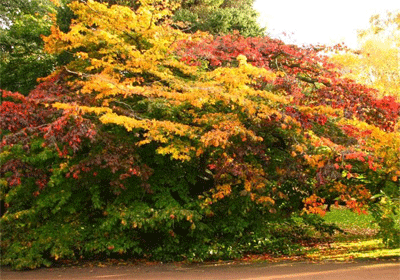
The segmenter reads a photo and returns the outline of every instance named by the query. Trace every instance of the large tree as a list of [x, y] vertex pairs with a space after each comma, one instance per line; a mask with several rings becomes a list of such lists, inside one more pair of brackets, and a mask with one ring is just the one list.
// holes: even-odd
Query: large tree
[[377, 15], [370, 18], [370, 28], [359, 31], [359, 44], [360, 46], [358, 50], [348, 50], [333, 57], [336, 62], [340, 63], [347, 72], [348, 76], [360, 82], [371, 86], [379, 90], [379, 94], [394, 96], [400, 101], [400, 12], [391, 13], [389, 12], [385, 15]]
[[68, 31], [63, 32], [56, 25], [51, 28], [51, 35], [45, 38], [45, 50], [56, 55], [65, 52], [73, 54], [73, 60], [55, 71], [26, 97], [6, 91], [0, 110], [2, 136], [0, 159], [0, 194], [7, 210], [0, 220], [2, 231], [2, 264], [12, 264], [15, 268], [36, 267], [61, 258], [87, 258], [125, 255], [167, 261], [236, 258], [248, 252], [283, 252], [301, 233], [300, 228], [290, 232], [291, 216], [320, 226], [317, 217], [299, 214], [323, 213], [325, 200], [336, 198], [357, 212], [365, 210], [371, 196], [385, 189], [396, 195], [399, 172], [399, 133], [396, 129], [400, 104], [394, 101], [376, 98], [376, 91], [343, 77], [329, 61], [314, 48], [304, 49], [268, 38], [248, 38], [235, 34], [216, 37], [202, 33], [186, 34], [167, 24], [172, 11], [161, 6], [165, 3], [144, 0], [137, 10], [115, 5], [110, 7], [93, 1], [70, 3], [75, 17]]
[[207, 31], [213, 34], [227, 34], [236, 31], [240, 32], [243, 36], [262, 36], [266, 29], [260, 27], [257, 21], [258, 14], [253, 7], [253, 0], [243, 0], [239, 1], [219, 0], [184, 0], [176, 2], [181, 2], [181, 8], [176, 11], [173, 17], [175, 21], [186, 23], [185, 31], [194, 32], [199, 30], [203, 31]]
[[[68, 53], [61, 53], [58, 57], [44, 53], [41, 35], [49, 35], [51, 23], [49, 14], [56, 14], [59, 27], [63, 31], [67, 33], [73, 14], [67, 5], [72, 0], [34, 0], [30, 1], [20, 0], [13, 1], [7, 0], [0, 3], [0, 20], [2, 24], [0, 31], [0, 47], [1, 51], [0, 70], [0, 88], [19, 92], [26, 95], [38, 84], [36, 79], [48, 75], [56, 65], [65, 64], [68, 59]], [[206, 31], [216, 34], [226, 34], [237, 30], [245, 36], [252, 36], [261, 35], [264, 31], [257, 23], [257, 14], [252, 7], [252, 1], [184, 1], [179, 0], [173, 1], [181, 6], [171, 16], [179, 23], [174, 27], [184, 29], [189, 32], [194, 32], [199, 30]], [[140, 6], [139, 0], [96, 0], [107, 5], [126, 5], [134, 10]]]
[[48, 13], [55, 12], [54, 7], [49, 0], [34, 0], [30, 1], [4, 1], [0, 6], [2, 23], [0, 30], [0, 88], [27, 94], [37, 85], [37, 78], [46, 76], [53, 71], [56, 60], [54, 56], [48, 54], [43, 51], [43, 42], [40, 35], [49, 35], [50, 31], [51, 21]]

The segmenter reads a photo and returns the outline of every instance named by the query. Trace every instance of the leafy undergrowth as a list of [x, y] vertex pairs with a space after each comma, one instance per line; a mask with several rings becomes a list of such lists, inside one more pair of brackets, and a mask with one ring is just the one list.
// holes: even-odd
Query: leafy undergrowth
[[[214, 265], [224, 265], [229, 263], [256, 262], [268, 262], [273, 263], [293, 261], [308, 262], [341, 262], [371, 260], [395, 260], [400, 261], [400, 248], [387, 249], [381, 239], [376, 238], [377, 228], [371, 216], [367, 214], [360, 215], [344, 208], [333, 207], [331, 211], [326, 214], [324, 218], [325, 222], [338, 226], [343, 231], [337, 231], [331, 236], [314, 231], [310, 227], [305, 225], [303, 219], [298, 217], [293, 219], [298, 224], [292, 224], [292, 228], [288, 228], [283, 225], [280, 227], [275, 228], [275, 233], [283, 234], [279, 241], [283, 243], [283, 236], [288, 237], [296, 232], [303, 232], [298, 236], [296, 236], [297, 243], [290, 243], [287, 239], [285, 245], [276, 246], [275, 250], [270, 250], [269, 253], [259, 254], [250, 253], [245, 255], [238, 259], [226, 259], [220, 260], [216, 259], [204, 261], [205, 264], [211, 263]], [[87, 260], [83, 259], [73, 260], [59, 260], [52, 264], [56, 267], [98, 267], [136, 265], [144, 265], [149, 266], [162, 264], [162, 262], [154, 262], [147, 259], [124, 258], [107, 258]], [[173, 262], [178, 266], [185, 263], [192, 262], [187, 260], [182, 262]], [[304, 239], [299, 238], [302, 235]], [[276, 250], [279, 246], [280, 250]]]
[[[242, 259], [226, 261], [222, 260], [216, 261], [209, 261], [203, 263], [211, 263], [214, 265], [231, 263], [254, 262], [268, 262], [273, 263], [293, 261], [306, 262], [330, 262], [328, 261], [341, 262], [371, 260], [386, 260], [400, 261], [400, 248], [394, 249], [386, 249], [381, 241], [374, 238], [367, 240], [354, 240], [346, 242], [338, 242], [331, 240], [322, 239], [315, 243], [311, 242], [304, 244], [304, 249], [292, 255], [254, 254], [245, 255]], [[145, 266], [161, 265], [163, 262], [152, 262], [147, 260], [127, 259], [104, 259], [106, 260], [88, 261], [78, 261], [62, 260], [56, 263], [55, 266], [69, 267], [73, 266], [86, 267], [103, 267], [112, 266], [147, 265]], [[175, 262], [174, 264], [178, 266], [186, 262]]]
[[[296, 247], [288, 246], [288, 250], [280, 251], [282, 253], [248, 254], [239, 259], [227, 261], [221, 260], [214, 260], [210, 262], [214, 265], [223, 264], [234, 262], [269, 262], [273, 263], [290, 261], [325, 262], [329, 261], [340, 262], [371, 260], [400, 260], [400, 248], [391, 249], [387, 249], [381, 240], [376, 238], [377, 228], [371, 216], [367, 214], [360, 215], [344, 208], [337, 207], [333, 207], [331, 211], [326, 214], [324, 218], [325, 222], [332, 223], [338, 226], [343, 232], [337, 232], [331, 236], [326, 236], [315, 233], [314, 237], [308, 237], [298, 243]], [[157, 265], [161, 262], [149, 262], [148, 260], [126, 259], [111, 259], [91, 261], [73, 261], [61, 260], [55, 265], [62, 266], [79, 266], [100, 267], [116, 265]], [[308, 236], [313, 235], [309, 231]], [[176, 262], [179, 266], [182, 262]], [[204, 263], [210, 263], [209, 260]]]

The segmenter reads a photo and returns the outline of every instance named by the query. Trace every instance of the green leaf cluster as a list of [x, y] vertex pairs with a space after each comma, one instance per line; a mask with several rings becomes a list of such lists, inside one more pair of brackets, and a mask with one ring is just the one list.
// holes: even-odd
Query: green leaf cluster
[[260, 27], [257, 22], [258, 14], [252, 7], [253, 1], [230, 1], [214, 0], [212, 1], [182, 1], [182, 7], [176, 11], [173, 17], [174, 21], [178, 22], [182, 22], [187, 24], [186, 30], [190, 32], [202, 31], [206, 31], [212, 34], [228, 34], [237, 31], [241, 34], [246, 37], [262, 36], [266, 30]]
[[41, 36], [50, 34], [51, 20], [48, 13], [55, 13], [54, 7], [49, 0], [33, 0], [31, 1], [6, 1], [0, 6], [2, 13], [2, 24], [0, 30], [0, 88], [20, 93], [27, 95], [37, 84], [37, 78], [46, 76], [52, 72], [56, 61], [55, 57], [44, 52]]

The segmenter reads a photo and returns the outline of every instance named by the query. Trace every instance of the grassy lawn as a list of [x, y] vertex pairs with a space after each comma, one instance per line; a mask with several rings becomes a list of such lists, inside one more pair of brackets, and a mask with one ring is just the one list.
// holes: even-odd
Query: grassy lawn
[[392, 249], [386, 249], [381, 240], [374, 238], [369, 239], [371, 240], [357, 240], [359, 241], [353, 239], [346, 242], [335, 242], [327, 244], [322, 244], [317, 247], [319, 248], [310, 248], [307, 252], [305, 257], [308, 259], [315, 260], [346, 261], [368, 259], [400, 259], [400, 248]]
[[332, 206], [331, 211], [327, 212], [324, 218], [325, 221], [334, 223], [341, 227], [348, 228], [353, 228], [354, 226], [358, 228], [364, 229], [368, 228], [369, 229], [377, 229], [377, 227], [374, 223], [373, 218], [368, 214], [359, 214], [354, 212], [349, 209], [342, 207], [338, 207]]
[[332, 207], [332, 211], [326, 213], [324, 218], [326, 222], [334, 223], [342, 229], [345, 233], [336, 233], [329, 242], [319, 244], [315, 247], [307, 249], [306, 258], [314, 260], [325, 260], [342, 261], [351, 260], [391, 258], [396, 259], [400, 259], [400, 248], [388, 249], [385, 247], [381, 240], [376, 237], [376, 235], [378, 228], [369, 214], [358, 214], [351, 211], [351, 210], [339, 207]]
[[325, 222], [336, 224], [343, 232], [337, 232], [332, 236], [321, 235], [311, 230], [309, 234], [312, 238], [301, 243], [303, 247], [298, 250], [294, 250], [293, 254], [285, 255], [273, 255], [269, 254], [249, 255], [243, 258], [243, 260], [252, 262], [263, 261], [271, 262], [290, 261], [305, 261], [320, 262], [331, 261], [335, 262], [346, 261], [379, 260], [393, 260], [400, 261], [400, 247], [390, 249], [386, 248], [381, 239], [376, 236], [378, 232], [378, 227], [374, 222], [372, 215], [366, 214], [358, 214], [344, 207], [332, 207], [330, 212], [327, 212], [324, 218]]
[[323, 219], [327, 222], [336, 224], [338, 226], [346, 232], [346, 234], [339, 234], [335, 237], [338, 242], [342, 239], [347, 240], [354, 238], [358, 239], [363, 238], [369, 239], [376, 234], [378, 230], [378, 226], [374, 222], [373, 217], [369, 214], [359, 214], [354, 212], [349, 209], [342, 207], [332, 207], [332, 210], [326, 213]]

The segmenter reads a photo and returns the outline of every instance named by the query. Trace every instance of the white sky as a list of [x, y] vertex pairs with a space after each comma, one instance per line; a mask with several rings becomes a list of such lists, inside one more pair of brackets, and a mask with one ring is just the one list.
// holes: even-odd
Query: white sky
[[[267, 33], [275, 38], [279, 38], [288, 43], [294, 43], [299, 45], [306, 44], [324, 44], [331, 45], [342, 42], [352, 48], [357, 48], [357, 30], [361, 29], [368, 28], [370, 16], [377, 14], [386, 14], [386, 11], [394, 11], [400, 9], [400, 0], [330, 0], [255, 0], [254, 8], [261, 14], [259, 20], [262, 25], [267, 27]], [[285, 32], [291, 37], [288, 38], [281, 34]]]

